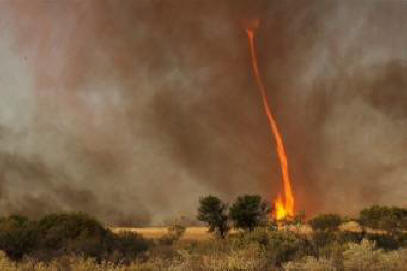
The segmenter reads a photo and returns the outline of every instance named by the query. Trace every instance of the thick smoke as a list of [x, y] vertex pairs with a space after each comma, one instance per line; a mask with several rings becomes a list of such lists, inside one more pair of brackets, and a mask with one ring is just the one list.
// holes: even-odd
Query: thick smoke
[[165, 217], [180, 213], [193, 216], [199, 196], [211, 193], [230, 199], [241, 193], [259, 193], [270, 199], [280, 191], [280, 172], [273, 141], [251, 71], [245, 24], [255, 17], [262, 21], [256, 34], [260, 64], [273, 108], [286, 143], [298, 207], [310, 214], [322, 211], [335, 211], [352, 214], [363, 206], [374, 203], [406, 205], [404, 192], [407, 188], [407, 159], [405, 155], [407, 144], [407, 39], [404, 34], [407, 29], [407, 1], [334, 1], [212, 0], [34, 1], [17, 0], [0, 2], [0, 76], [1, 88], [0, 113], [0, 210], [5, 214], [17, 212], [34, 216], [55, 211], [87, 211], [109, 223], [122, 225], [156, 223]]

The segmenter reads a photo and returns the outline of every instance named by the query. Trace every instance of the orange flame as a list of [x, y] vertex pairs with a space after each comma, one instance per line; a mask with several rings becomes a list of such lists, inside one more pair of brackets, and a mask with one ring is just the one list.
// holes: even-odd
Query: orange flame
[[288, 217], [293, 216], [289, 214], [287, 208], [286, 208], [282, 198], [281, 199], [281, 195], [278, 195], [278, 196], [275, 202], [275, 212], [274, 217], [275, 215], [276, 220], [282, 220]]
[[275, 202], [275, 213], [274, 215], [277, 220], [280, 220], [294, 216], [294, 198], [292, 190], [289, 172], [288, 161], [281, 134], [279, 131], [277, 123], [271, 111], [265, 86], [261, 78], [259, 70], [257, 57], [254, 44], [254, 30], [258, 25], [258, 19], [246, 30], [248, 36], [253, 70], [257, 84], [262, 96], [265, 112], [269, 121], [270, 128], [274, 136], [281, 168], [282, 172], [283, 187], [284, 193], [284, 198], [282, 199], [280, 194]]

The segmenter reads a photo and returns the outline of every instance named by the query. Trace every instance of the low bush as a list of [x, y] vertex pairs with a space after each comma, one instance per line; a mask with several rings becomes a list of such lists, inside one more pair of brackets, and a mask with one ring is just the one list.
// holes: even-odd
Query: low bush
[[405, 259], [403, 261], [398, 257], [402, 255], [407, 256], [406, 251], [395, 252], [386, 252], [380, 249], [377, 249], [374, 242], [364, 239], [360, 244], [354, 243], [349, 243], [349, 248], [343, 253], [344, 257], [344, 266], [345, 270], [388, 270], [405, 270], [405, 266], [403, 266], [403, 262], [407, 263]]
[[365, 235], [366, 240], [374, 241], [377, 247], [387, 250], [394, 250], [400, 248], [404, 244], [403, 240], [396, 235], [385, 234], [377, 233], [369, 233]]
[[114, 243], [113, 234], [102, 226], [98, 221], [84, 214], [79, 213], [77, 214], [53, 214], [45, 216], [36, 223], [40, 238], [35, 251], [35, 256], [44, 260], [48, 260], [54, 257], [69, 254], [83, 255], [97, 258], [99, 260], [110, 252], [111, 247]]
[[114, 235], [113, 244], [109, 249], [113, 252], [109, 256], [109, 261], [116, 263], [125, 263], [127, 264], [135, 260], [140, 255], [145, 251], [147, 251], [151, 245], [151, 243], [144, 239], [138, 234], [133, 232], [125, 232]]
[[336, 234], [336, 239], [339, 243], [343, 244], [348, 243], [360, 243], [363, 239], [365, 235], [365, 233], [361, 232], [355, 232], [345, 231], [341, 231]]
[[240, 237], [235, 242], [238, 240], [241, 248], [250, 244], [255, 243], [265, 248], [264, 249], [269, 266], [281, 266], [282, 263], [293, 259], [297, 257], [311, 253], [313, 249], [310, 241], [304, 236], [288, 231], [275, 231], [265, 227], [257, 228], [251, 232], [242, 233]]
[[374, 205], [373, 207], [363, 209], [360, 213], [359, 220], [360, 225], [365, 227], [369, 227], [375, 229], [384, 230], [391, 234], [405, 230], [407, 230], [407, 209], [403, 208]]
[[96, 220], [84, 214], [79, 213], [77, 214], [54, 214], [48, 215], [37, 221], [31, 221], [27, 218], [18, 216], [12, 216], [0, 219], [0, 250], [4, 250], [8, 257], [14, 260], [20, 260], [25, 256], [29, 256], [42, 261], [49, 261], [56, 257], [60, 257], [64, 255], [80, 255], [86, 257], [92, 257], [98, 261], [114, 257], [111, 255], [118, 255], [122, 259], [128, 261], [134, 258], [142, 252], [148, 249], [149, 243], [136, 233], [115, 235], [110, 230], [106, 229]]
[[312, 233], [312, 240], [313, 246], [317, 249], [325, 246], [330, 245], [338, 240], [337, 236], [338, 236], [335, 232], [317, 231]]
[[311, 226], [314, 231], [336, 231], [342, 222], [342, 220], [340, 216], [335, 214], [323, 214], [315, 217], [309, 221], [310, 226]]
[[337, 271], [337, 270], [334, 266], [331, 259], [328, 259], [323, 257], [317, 258], [311, 256], [308, 256], [296, 261], [289, 262], [285, 264], [284, 265], [284, 270], [289, 271], [306, 271], [304, 270], [311, 271]]
[[39, 234], [35, 223], [31, 222], [28, 218], [21, 216], [12, 216], [8, 217], [4, 217], [0, 219], [0, 250], [4, 251], [8, 257], [14, 260], [19, 260], [25, 255], [30, 254], [34, 250], [38, 243], [39, 238]]
[[267, 246], [267, 255], [269, 260], [273, 266], [281, 266], [282, 263], [292, 260], [300, 256], [309, 254], [312, 250], [310, 244], [307, 239], [303, 238], [302, 237], [291, 232], [272, 232], [270, 236], [269, 242]]
[[168, 228], [168, 233], [165, 238], [153, 241], [147, 241], [138, 234], [128, 232], [116, 234], [105, 228], [96, 220], [84, 214], [51, 214], [36, 221], [20, 216], [0, 217], [0, 248], [5, 254], [0, 254], [0, 270], [14, 271], [23, 270], [46, 271], [56, 270], [77, 271], [95, 270], [124, 271], [148, 270], [177, 271], [235, 270], [244, 271], [279, 270], [382, 270], [404, 270], [407, 265], [407, 249], [402, 249], [407, 243], [407, 234], [400, 230], [389, 233], [382, 231], [345, 232], [337, 230], [337, 217], [324, 215], [313, 219], [314, 230], [313, 234], [301, 234], [301, 231], [291, 231], [292, 227], [284, 227], [281, 231], [269, 226], [254, 227], [252, 231], [236, 231], [223, 238], [214, 238], [192, 241], [181, 238], [185, 231], [184, 227], [175, 225]]
[[284, 270], [289, 271], [301, 271], [305, 270], [316, 271], [340, 270], [355, 271], [365, 270], [368, 271], [382, 270], [403, 271], [407, 265], [407, 250], [405, 249], [386, 252], [386, 251], [376, 248], [375, 243], [366, 239], [359, 243], [348, 243], [344, 249], [339, 268], [333, 257], [309, 257], [309, 256], [290, 262], [284, 264]]

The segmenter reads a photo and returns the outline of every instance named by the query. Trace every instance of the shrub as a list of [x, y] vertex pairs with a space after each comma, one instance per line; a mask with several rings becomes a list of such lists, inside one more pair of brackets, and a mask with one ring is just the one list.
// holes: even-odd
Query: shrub
[[335, 270], [343, 270], [343, 253], [346, 248], [347, 248], [347, 244], [341, 244], [338, 242], [334, 242], [322, 247], [320, 247], [318, 251], [318, 256], [319, 260], [321, 258], [330, 259], [331, 265], [337, 269]]
[[314, 231], [336, 231], [340, 225], [342, 221], [340, 216], [335, 214], [324, 214], [314, 217], [311, 221], [310, 219], [309, 223]]
[[342, 244], [341, 245], [349, 243], [355, 243], [359, 244], [364, 239], [370, 240], [375, 242], [376, 247], [381, 248], [387, 250], [393, 250], [397, 249], [406, 245], [407, 237], [406, 233], [401, 233], [396, 235], [392, 235], [385, 233], [375, 233], [353, 232], [313, 232], [313, 242], [315, 246], [318, 250], [322, 249], [326, 246], [330, 246], [334, 243]]
[[230, 217], [233, 221], [235, 227], [251, 231], [256, 227], [267, 224], [267, 216], [270, 211], [268, 204], [264, 201], [263, 201], [261, 197], [257, 195], [246, 195], [244, 196], [238, 197], [234, 203], [231, 207], [229, 213]]
[[337, 236], [337, 240], [340, 244], [351, 243], [360, 243], [363, 239], [365, 235], [365, 233], [358, 232], [342, 231], [340, 232], [338, 232], [336, 236]]
[[179, 250], [180, 260], [181, 261], [173, 263], [168, 270], [191, 271], [205, 271], [209, 270], [214, 271], [221, 271], [225, 270], [236, 271], [241, 270], [254, 271], [267, 270], [266, 265], [266, 258], [264, 254], [264, 248], [255, 243], [247, 244], [242, 247], [226, 246], [219, 250], [219, 241], [214, 241], [210, 243], [214, 243], [215, 249], [211, 250], [207, 253], [198, 255], [184, 250]]
[[340, 245], [344, 243], [340, 241], [341, 237], [341, 233], [337, 231], [341, 222], [341, 218], [339, 215], [331, 214], [323, 214], [315, 217], [308, 222], [311, 226], [313, 230], [312, 239], [313, 255], [320, 257], [320, 256], [327, 257], [335, 254], [335, 260], [338, 256], [338, 250], [340, 250]]
[[377, 233], [369, 233], [364, 236], [365, 240], [366, 239], [374, 242], [377, 247], [380, 248], [387, 250], [393, 250], [397, 249], [402, 246], [403, 242], [402, 238], [401, 240], [400, 240], [397, 235], [392, 235], [384, 233], [385, 234]]
[[345, 246], [347, 247], [343, 252], [343, 258], [338, 258], [341, 262], [335, 262], [335, 258], [331, 257], [322, 257], [316, 258], [307, 256], [301, 259], [284, 264], [284, 270], [288, 271], [317, 270], [341, 270], [354, 271], [367, 270], [365, 271], [374, 270], [385, 270], [400, 271], [405, 270], [407, 263], [407, 250], [400, 250], [388, 252], [380, 249], [377, 249], [374, 242], [365, 239], [358, 243], [349, 243]]
[[79, 213], [77, 214], [53, 214], [45, 216], [38, 221], [37, 225], [40, 237], [36, 253], [36, 257], [43, 258], [50, 258], [66, 254], [74, 254], [94, 257], [99, 259], [104, 255], [108, 254], [109, 248], [113, 243], [113, 236], [111, 232], [106, 229], [96, 220], [84, 214]]
[[[380, 254], [383, 252], [380, 250], [376, 250], [374, 242], [371, 242], [365, 239], [359, 244], [351, 243], [349, 245], [349, 249], [344, 252], [344, 267], [348, 270], [370, 270], [376, 267], [378, 267]], [[375, 270], [388, 270], [386, 269], [380, 269]]]
[[254, 231], [249, 232], [241, 233], [239, 237], [239, 240], [244, 243], [242, 244], [253, 243], [257, 243], [263, 246], [265, 246], [269, 245], [271, 237], [271, 230], [265, 227], [258, 227], [253, 230]]
[[28, 218], [20, 216], [9, 216], [11, 217], [0, 218], [0, 250], [4, 251], [8, 257], [14, 260], [19, 260], [25, 255], [31, 253], [37, 244], [39, 235], [38, 234], [35, 223], [29, 221]]
[[310, 242], [304, 237], [293, 232], [285, 231], [274, 231], [264, 227], [262, 228], [257, 228], [250, 232], [243, 233], [237, 241], [240, 242], [240, 247], [244, 247], [250, 244], [255, 243], [265, 248], [265, 255], [270, 266], [280, 266], [284, 262], [292, 260], [299, 256], [306, 255], [312, 252], [312, 247]]
[[337, 270], [332, 262], [332, 260], [322, 257], [317, 259], [317, 258], [311, 256], [307, 256], [297, 261], [289, 262], [283, 265], [284, 270], [289, 271], [303, 271], [307, 270], [312, 271], [335, 271]]
[[372, 207], [364, 209], [360, 212], [359, 222], [361, 226], [369, 227], [373, 228], [387, 231], [391, 234], [404, 230], [407, 230], [407, 209], [395, 207], [390, 207], [374, 205]]
[[149, 243], [136, 233], [116, 235], [106, 229], [96, 220], [84, 214], [55, 214], [47, 215], [38, 221], [31, 221], [27, 218], [18, 216], [13, 216], [0, 219], [0, 250], [4, 250], [7, 256], [14, 260], [18, 260], [25, 256], [30, 256], [38, 260], [48, 261], [56, 257], [67, 255], [79, 255], [87, 257], [92, 257], [99, 261], [104, 259], [111, 258], [113, 254], [118, 255], [123, 259], [128, 260], [135, 257], [148, 248]]
[[266, 246], [267, 250], [267, 255], [269, 260], [273, 266], [281, 266], [282, 263], [292, 260], [302, 255], [305, 255], [309, 253], [311, 249], [311, 247], [308, 241], [300, 236], [291, 232], [271, 232], [270, 235], [269, 242]]
[[213, 259], [216, 261], [210, 261], [210, 263], [204, 270], [242, 270], [266, 270], [267, 260], [264, 248], [256, 244], [249, 244], [239, 249], [233, 249], [229, 251], [226, 255], [213, 255]]
[[120, 233], [114, 236], [113, 244], [110, 249], [114, 252], [109, 256], [109, 260], [115, 263], [125, 263], [127, 264], [133, 261], [143, 252], [147, 250], [150, 246], [150, 242], [144, 239], [138, 234], [134, 232], [126, 232]]
[[334, 233], [336, 232], [324, 231], [314, 231], [312, 235], [312, 240], [313, 246], [315, 249], [315, 251], [317, 251], [321, 248], [332, 244], [333, 243], [337, 241], [337, 235]]

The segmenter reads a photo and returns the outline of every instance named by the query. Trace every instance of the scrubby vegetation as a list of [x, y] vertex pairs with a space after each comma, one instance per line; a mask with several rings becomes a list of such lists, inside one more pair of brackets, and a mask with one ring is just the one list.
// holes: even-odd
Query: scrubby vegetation
[[359, 223], [363, 226], [386, 231], [391, 234], [397, 234], [402, 231], [407, 229], [407, 209], [395, 207], [391, 207], [374, 205], [372, 207], [364, 209], [360, 212]]
[[338, 229], [342, 222], [342, 220], [340, 216], [335, 214], [323, 214], [315, 217], [311, 220], [310, 219], [309, 223], [314, 231], [334, 231]]
[[[290, 221], [282, 222], [265, 221], [261, 198], [243, 197], [236, 201], [239, 210], [247, 215], [259, 218], [253, 227], [232, 223], [240, 229], [228, 234], [220, 234], [216, 228], [226, 221], [229, 228], [230, 213], [226, 212], [227, 205], [215, 197], [202, 198], [198, 216], [208, 223], [216, 222], [212, 230], [213, 238], [205, 240], [186, 240], [182, 238], [186, 228], [175, 224], [169, 227], [166, 235], [161, 238], [153, 240], [146, 240], [136, 233], [114, 234], [94, 219], [84, 214], [55, 214], [46, 216], [38, 220], [32, 220], [19, 216], [0, 218], [0, 265], [0, 270], [84, 271], [91, 270], [132, 271], [150, 270], [175, 271], [215, 271], [228, 270], [232, 271], [249, 270], [253, 271], [274, 270], [299, 271], [306, 270], [333, 270], [337, 271], [370, 270], [405, 270], [407, 265], [407, 248], [406, 223], [407, 213], [403, 208], [373, 206], [362, 211], [357, 219], [363, 228], [359, 231], [343, 231], [340, 226], [344, 219], [336, 214], [319, 215], [305, 221], [314, 230], [304, 232], [298, 229], [306, 227], [303, 217]], [[254, 221], [246, 217], [244, 221]]]
[[74, 256], [59, 256], [48, 262], [41, 262], [29, 257], [17, 262], [12, 261], [4, 254], [0, 254], [0, 262], [1, 270], [7, 270], [76, 271], [100, 270], [121, 271], [157, 270], [180, 271], [232, 270], [236, 271], [245, 270], [261, 271], [266, 270], [288, 270], [292, 271], [315, 270], [404, 270], [407, 263], [407, 249], [390, 250], [388, 251], [380, 248], [372, 241], [364, 239], [358, 243], [346, 243], [342, 244], [335, 242], [325, 247], [316, 247], [312, 239], [287, 231], [273, 231], [267, 228], [257, 228], [251, 232], [243, 233], [224, 239], [215, 239], [197, 242], [187, 242], [182, 240], [170, 245], [156, 244], [149, 249], [149, 254], [142, 257], [135, 257], [131, 262], [125, 263], [109, 261], [99, 261], [92, 257]]
[[117, 261], [124, 261], [128, 262], [140, 254], [148, 249], [149, 243], [136, 233], [132, 233], [114, 234], [104, 227], [96, 220], [84, 214], [79, 213], [77, 214], [52, 214], [44, 217], [37, 221], [20, 216], [15, 216], [5, 217], [0, 219], [0, 247], [10, 259], [18, 261], [25, 257], [30, 257], [39, 261], [49, 261], [55, 258], [67, 255], [80, 255], [86, 257], [91, 257], [98, 261], [106, 260]]

